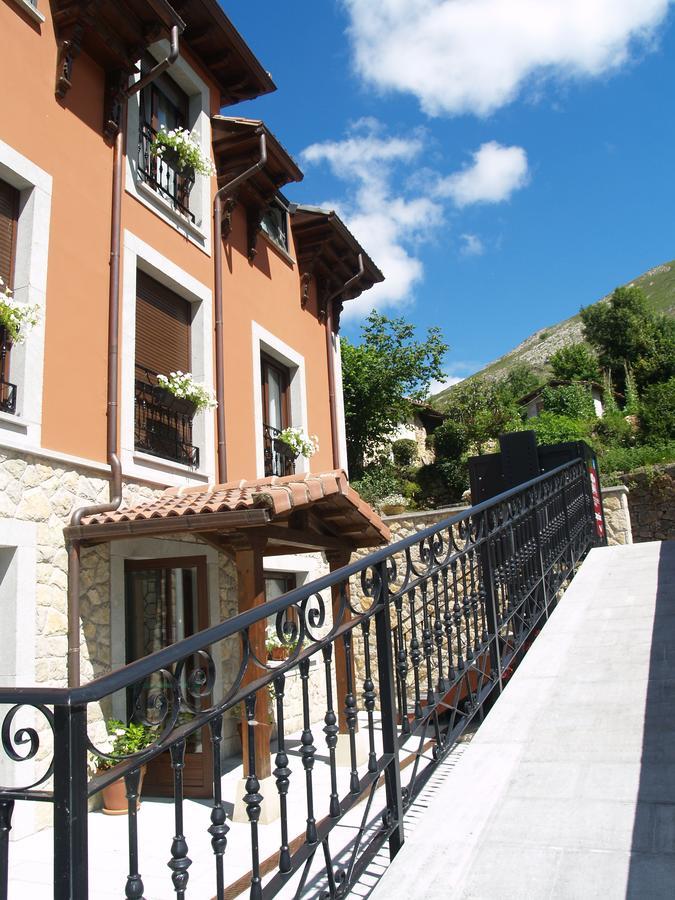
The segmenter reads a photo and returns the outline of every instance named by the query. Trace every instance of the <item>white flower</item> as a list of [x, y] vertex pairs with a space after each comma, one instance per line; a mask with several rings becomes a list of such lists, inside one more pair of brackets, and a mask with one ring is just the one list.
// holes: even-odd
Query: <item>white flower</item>
[[27, 334], [37, 323], [39, 319], [39, 306], [24, 304], [17, 301], [11, 296], [12, 292], [5, 285], [1, 278], [0, 280], [0, 324], [5, 330], [12, 343], [18, 344], [23, 342]]
[[303, 428], [295, 427], [288, 427], [282, 431], [277, 435], [277, 439], [289, 446], [296, 454], [309, 458], [317, 452], [319, 448], [318, 438], [314, 435], [308, 436]]
[[196, 173], [204, 175], [215, 175], [216, 171], [212, 161], [208, 155], [203, 153], [199, 141], [188, 131], [184, 129], [172, 129], [167, 132], [162, 124], [151, 146], [151, 152], [156, 156], [162, 157], [168, 147], [173, 149], [177, 156], [181, 168], [192, 167]]
[[169, 376], [157, 375], [157, 381], [160, 386], [179, 399], [185, 399], [194, 403], [198, 410], [215, 408], [217, 404], [213, 391], [205, 386], [195, 382], [192, 375], [179, 371], [171, 372]]

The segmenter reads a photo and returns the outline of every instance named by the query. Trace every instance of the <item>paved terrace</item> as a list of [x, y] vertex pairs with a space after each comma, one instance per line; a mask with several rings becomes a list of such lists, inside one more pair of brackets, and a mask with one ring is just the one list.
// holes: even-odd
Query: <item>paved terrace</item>
[[477, 900], [624, 898], [655, 900], [675, 897], [675, 542], [594, 549], [492, 711], [436, 795], [427, 812], [372, 894], [373, 900], [473, 898]]

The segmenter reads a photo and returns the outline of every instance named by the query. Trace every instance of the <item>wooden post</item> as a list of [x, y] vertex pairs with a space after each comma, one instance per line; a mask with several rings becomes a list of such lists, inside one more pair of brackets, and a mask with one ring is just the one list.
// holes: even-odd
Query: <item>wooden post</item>
[[[263, 564], [263, 552], [266, 545], [266, 539], [253, 540], [250, 545], [235, 549], [235, 560], [238, 576], [238, 603], [240, 613], [265, 604], [266, 600]], [[256, 698], [255, 717], [256, 723], [255, 756], [256, 777], [260, 780], [271, 776], [270, 736], [272, 727], [270, 721], [267, 689], [259, 690]], [[252, 650], [260, 661], [266, 660], [266, 620], [262, 619], [250, 628], [249, 637]], [[242, 712], [242, 747], [244, 776], [249, 774], [248, 755], [248, 732], [246, 714]], [[254, 660], [250, 660], [242, 681], [244, 686], [258, 678], [264, 673]]]
[[[339, 734], [349, 734], [345, 711], [345, 697], [347, 693], [347, 678], [346, 659], [343, 641], [339, 637], [334, 644], [334, 650], [337, 696], [337, 704]], [[345, 550], [326, 551], [326, 557], [329, 563], [331, 573], [348, 564], [351, 558], [351, 550]], [[341, 601], [340, 592], [340, 583], [331, 587], [332, 608], [334, 622], [339, 614]], [[352, 617], [351, 610], [346, 607], [342, 621], [347, 623]], [[356, 685], [354, 665], [354, 656], [353, 651], [351, 656], [352, 684]], [[350, 584], [348, 580], [344, 584], [347, 600], [350, 598]], [[355, 728], [358, 730], [358, 721]]]

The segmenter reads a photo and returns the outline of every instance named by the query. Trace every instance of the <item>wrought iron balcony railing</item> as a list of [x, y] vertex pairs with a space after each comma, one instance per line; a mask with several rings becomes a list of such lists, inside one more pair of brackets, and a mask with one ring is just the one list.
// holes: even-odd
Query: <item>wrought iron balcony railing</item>
[[11, 344], [7, 337], [6, 331], [4, 327], [0, 325], [0, 411], [12, 414], [16, 414], [17, 392], [17, 386], [3, 379], [1, 374], [7, 372], [7, 361], [11, 348]]
[[279, 440], [278, 436], [281, 431], [263, 422], [264, 461], [266, 478], [273, 475], [280, 476], [294, 475], [296, 456], [287, 444]]
[[[149, 864], [138, 841], [137, 801], [141, 765], [170, 750], [174, 821], [166, 837], [166, 853], [176, 896], [185, 897], [191, 863], [183, 815], [183, 772], [186, 740], [206, 727], [212, 747], [213, 796], [207, 829], [214, 855], [212, 887], [201, 892], [220, 900], [245, 890], [257, 900], [291, 889], [296, 897], [304, 897], [313, 865], [311, 896], [343, 897], [384, 843], [393, 857], [404, 842], [403, 816], [433, 771], [471, 723], [480, 721], [549, 615], [588, 550], [599, 542], [587, 463], [582, 457], [325, 576], [78, 688], [0, 688], [0, 704], [9, 707], [0, 723], [4, 768], [32, 769], [33, 775], [19, 787], [0, 788], [0, 900], [7, 899], [9, 831], [16, 802], [47, 801], [54, 809], [54, 897], [86, 900], [95, 860], [87, 838], [88, 800], [121, 776], [126, 779], [128, 872], [125, 897], [144, 897], [142, 874]], [[135, 719], [156, 725], [156, 742], [104, 772], [87, 776], [87, 752], [97, 748], [87, 723], [97, 720], [88, 708], [108, 707], [113, 694], [126, 691], [135, 699]], [[248, 747], [245, 804], [248, 826], [234, 825], [228, 818], [220, 767], [224, 717], [243, 705], [244, 738]], [[263, 861], [258, 827], [264, 795], [272, 791], [280, 809], [278, 851]], [[270, 664], [256, 649], [260, 624], [274, 615], [278, 639], [290, 649], [287, 660]], [[299, 674], [302, 732], [300, 742], [289, 742], [287, 712], [295, 673]], [[245, 846], [239, 835], [234, 856], [228, 854], [228, 830], [247, 828], [248, 875], [231, 874]], [[215, 660], [224, 658], [232, 640], [240, 643], [242, 662], [217, 681]], [[340, 733], [346, 738], [349, 770], [338, 769], [336, 750]], [[291, 799], [302, 808], [302, 833], [292, 832]], [[351, 825], [351, 843], [336, 854], [336, 844], [346, 820]], [[357, 719], [367, 747], [367, 760], [360, 764], [357, 757]], [[268, 703], [271, 695], [277, 734], [271, 745]], [[271, 763], [274, 769], [262, 788], [259, 765]]]
[[139, 135], [138, 170], [140, 177], [161, 196], [172, 204], [176, 210], [194, 222], [195, 218], [189, 207], [190, 194], [195, 182], [195, 172], [179, 171], [171, 165], [166, 159], [155, 156], [151, 153], [151, 147], [157, 132], [148, 123], [143, 123], [140, 128]]
[[192, 444], [193, 420], [195, 413], [194, 404], [176, 397], [157, 384], [157, 374], [143, 367], [136, 366], [135, 395], [135, 448], [143, 452], [195, 468], [199, 467], [199, 448]]

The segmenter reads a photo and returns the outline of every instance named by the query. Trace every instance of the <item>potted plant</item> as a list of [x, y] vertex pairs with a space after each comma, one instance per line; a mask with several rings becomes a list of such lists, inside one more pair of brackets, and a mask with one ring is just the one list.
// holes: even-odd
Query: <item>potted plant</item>
[[203, 153], [200, 144], [192, 134], [185, 129], [176, 128], [168, 131], [162, 125], [154, 138], [150, 149], [152, 154], [163, 161], [177, 172], [187, 178], [194, 178], [195, 174], [208, 175], [216, 175], [216, 170], [211, 159]]
[[162, 395], [160, 399], [165, 405], [179, 413], [191, 418], [199, 411], [216, 407], [217, 403], [211, 389], [195, 382], [191, 373], [184, 373], [180, 371], [170, 373], [169, 376], [157, 375], [157, 386]]
[[401, 494], [391, 494], [382, 498], [379, 504], [381, 510], [384, 515], [397, 515], [403, 513], [407, 508], [407, 500]]
[[5, 284], [2, 278], [0, 278], [0, 328], [4, 333], [4, 339], [5, 347], [8, 348], [15, 344], [23, 343], [29, 331], [37, 324], [39, 316], [39, 307], [35, 305], [24, 304], [17, 301], [12, 297], [12, 292]]
[[[106, 755], [90, 754], [89, 765], [93, 774], [99, 774], [114, 767], [125, 758], [142, 750], [154, 742], [157, 730], [146, 725], [131, 723], [126, 725], [120, 720], [111, 719], [107, 722], [108, 740], [100, 750]], [[128, 810], [125, 779], [121, 777], [102, 789], [103, 801], [103, 813], [109, 815], [122, 815]], [[144, 763], [140, 769], [138, 800], [139, 806], [143, 780], [147, 766]]]
[[287, 427], [280, 432], [274, 439], [274, 446], [276, 450], [286, 456], [290, 456], [294, 459], [301, 455], [309, 459], [313, 455], [318, 451], [319, 447], [318, 439], [316, 435], [309, 436], [302, 428], [296, 427]]

